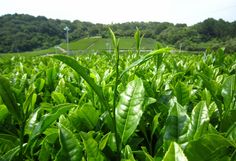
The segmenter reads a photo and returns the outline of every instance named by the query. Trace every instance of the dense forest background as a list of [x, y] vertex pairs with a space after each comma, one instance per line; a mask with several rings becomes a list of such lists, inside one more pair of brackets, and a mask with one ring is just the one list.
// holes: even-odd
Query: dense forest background
[[70, 29], [69, 34], [70, 41], [76, 40], [87, 37], [100, 36], [107, 38], [109, 36], [108, 27], [111, 27], [118, 37], [132, 37], [137, 27], [141, 30], [145, 37], [155, 39], [160, 44], [172, 46], [179, 49], [194, 51], [204, 50], [208, 48], [216, 49], [220, 47], [225, 47], [227, 52], [236, 52], [236, 21], [230, 23], [221, 19], [217, 20], [210, 18], [203, 21], [192, 26], [188, 26], [185, 24], [176, 24], [165, 22], [130, 22], [126, 23], [105, 25], [103, 24], [95, 24], [88, 22], [82, 22], [77, 20], [72, 22], [67, 20], [49, 19], [42, 16], [35, 17], [30, 15], [22, 14], [15, 14], [11, 15], [9, 14], [0, 17], [0, 53], [15, 52], [29, 51], [48, 48], [61, 43], [65, 41], [65, 31], [63, 30], [67, 25]]

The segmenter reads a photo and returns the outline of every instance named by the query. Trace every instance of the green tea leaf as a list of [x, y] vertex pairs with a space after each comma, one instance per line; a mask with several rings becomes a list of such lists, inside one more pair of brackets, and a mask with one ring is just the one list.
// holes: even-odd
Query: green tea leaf
[[209, 132], [215, 133], [215, 131], [211, 131], [215, 129], [209, 129], [210, 127], [209, 126], [209, 122], [203, 122], [198, 128], [194, 135], [193, 139], [195, 140], [200, 138], [206, 134], [210, 133], [209, 134], [211, 133]]
[[151, 128], [152, 130], [151, 135], [155, 135], [154, 134], [159, 124], [158, 118], [159, 118], [161, 113], [158, 113], [154, 116]]
[[202, 92], [202, 100], [205, 100], [208, 107], [211, 103], [211, 95], [209, 91], [205, 88]]
[[139, 59], [140, 53], [140, 49], [142, 40], [144, 35], [141, 37], [140, 32], [140, 31], [137, 27], [136, 30], [134, 37], [136, 42], [136, 48], [138, 56]]
[[136, 41], [136, 49], [139, 50], [140, 50], [140, 31], [137, 27], [136, 30], [134, 37]]
[[47, 129], [44, 133], [46, 136], [43, 140], [41, 144], [41, 148], [39, 152], [38, 159], [41, 161], [46, 161], [50, 160], [51, 157], [54, 157], [55, 153], [54, 152], [55, 146], [54, 148], [55, 142], [59, 141], [58, 140], [59, 132], [58, 133], [58, 128], [49, 128], [51, 129]]
[[116, 47], [117, 45], [117, 40], [115, 35], [111, 28], [109, 28], [109, 30], [112, 40], [113, 46]]
[[224, 55], [225, 48], [221, 47], [223, 48], [219, 48], [215, 54], [215, 65], [220, 66], [222, 66], [224, 64], [225, 54]]
[[236, 122], [234, 122], [234, 124], [228, 129], [230, 130], [228, 130], [226, 135], [228, 139], [235, 143], [235, 148], [236, 146]]
[[100, 150], [99, 151], [99, 146], [95, 139], [93, 137], [93, 132], [86, 133], [82, 132], [80, 132], [80, 135], [83, 141], [84, 147], [86, 151], [87, 156], [87, 160], [101, 161], [105, 159], [104, 158]]
[[228, 148], [233, 146], [233, 144], [228, 140], [220, 135], [214, 134], [209, 134], [207, 135], [206, 135], [197, 140], [191, 141], [189, 142], [184, 151], [188, 159], [192, 161], [200, 161], [198, 160], [207, 161], [213, 161], [218, 160], [218, 161], [222, 160], [220, 158], [224, 157], [230, 154], [228, 150]]
[[0, 124], [1, 122], [2, 121], [6, 118], [9, 113], [9, 112], [6, 106], [4, 105], [0, 105]]
[[62, 93], [53, 91], [51, 95], [53, 100], [58, 104], [66, 103], [66, 98], [65, 97]]
[[232, 109], [234, 110], [229, 110], [225, 112], [222, 120], [221, 121], [220, 127], [220, 131], [224, 132], [228, 132], [227, 131], [230, 127], [232, 125], [236, 122], [236, 109]]
[[108, 109], [110, 109], [106, 99], [105, 98], [102, 92], [102, 88], [95, 83], [93, 79], [89, 76], [89, 70], [86, 68], [82, 66], [74, 59], [68, 56], [60, 55], [54, 55], [53, 58], [55, 58], [61, 61], [66, 64], [72, 68], [87, 82], [98, 96], [102, 104]]
[[50, 156], [50, 153], [52, 153], [50, 149], [50, 148], [49, 144], [45, 141], [44, 141], [41, 146], [40, 152], [39, 155], [39, 161], [48, 161]]
[[0, 157], [1, 160], [5, 161], [9, 161], [13, 160], [15, 156], [19, 153], [20, 149], [20, 146], [16, 146], [16, 147], [12, 149], [7, 152], [6, 151], [6, 155], [5, 153], [4, 155]]
[[37, 95], [33, 92], [35, 92], [35, 88], [34, 85], [30, 87], [27, 92], [25, 101], [24, 101], [23, 105], [24, 113], [26, 116], [27, 117], [31, 114], [34, 109], [35, 104], [37, 99]]
[[19, 120], [17, 121], [22, 121], [22, 112], [17, 104], [16, 100], [12, 91], [10, 85], [9, 81], [5, 78], [1, 76], [0, 77], [0, 95], [2, 99], [2, 100], [8, 109], [9, 112]]
[[134, 62], [128, 67], [120, 74], [120, 78], [122, 78], [123, 75], [127, 72], [134, 67], [138, 66], [151, 59], [155, 56], [159, 54], [165, 53], [169, 53], [171, 49], [169, 48], [163, 48], [161, 49], [160, 49], [153, 51], [137, 60], [137, 61]]
[[36, 90], [38, 93], [41, 92], [44, 87], [45, 83], [45, 79], [41, 78], [37, 79], [34, 83], [34, 84], [36, 88]]
[[181, 105], [176, 102], [174, 102], [173, 106], [170, 108], [168, 116], [166, 121], [164, 135], [163, 137], [164, 141], [164, 148], [168, 148], [169, 144], [173, 141], [175, 141], [179, 143], [183, 143], [187, 141], [186, 134], [187, 134], [189, 122], [190, 120], [187, 114], [185, 109]]
[[[9, 150], [19, 145], [20, 143], [19, 139], [18, 138], [18, 137], [13, 134], [0, 133], [0, 141], [1, 145], [0, 143], [0, 148], [2, 147], [6, 147], [3, 149], [8, 150]], [[1, 148], [0, 151], [1, 153]]]
[[115, 134], [113, 133], [111, 133], [109, 138], [108, 141], [108, 145], [110, 149], [114, 152], [117, 151], [117, 147], [116, 144], [117, 146], [116, 141]]
[[56, 85], [55, 82], [57, 78], [57, 73], [56, 68], [52, 67], [50, 69], [49, 67], [46, 71], [46, 77], [47, 75], [46, 79], [46, 83], [49, 87], [49, 88], [52, 92], [54, 90]]
[[127, 86], [125, 91], [120, 95], [120, 99], [116, 108], [115, 115], [116, 113], [116, 123], [117, 131], [121, 139], [121, 142], [125, 145], [130, 136], [131, 136], [137, 127], [144, 111], [145, 109], [144, 105], [145, 101], [145, 91], [142, 80], [140, 79], [136, 79], [130, 82], [129, 82]]
[[208, 109], [206, 105], [205, 101], [202, 101], [198, 103], [194, 108], [192, 112], [191, 119], [188, 130], [188, 137], [193, 138], [195, 134], [200, 128], [204, 123], [208, 123], [206, 125], [208, 128], [209, 117], [208, 113]]
[[223, 84], [222, 88], [222, 92], [221, 93], [224, 99], [224, 105], [225, 111], [232, 109], [235, 109], [236, 103], [236, 75], [232, 75], [228, 77], [227, 77]]
[[217, 96], [220, 89], [219, 85], [220, 84], [215, 81], [210, 79], [207, 75], [201, 74], [199, 74], [199, 76], [203, 82], [204, 86], [208, 89], [212, 96]]
[[155, 159], [149, 154], [148, 153], [146, 147], [141, 147], [143, 152], [146, 157], [146, 161], [155, 161]]
[[126, 160], [131, 161], [135, 161], [131, 147], [128, 145], [126, 145], [124, 149], [121, 151], [122, 155], [122, 159], [120, 160], [125, 160], [128, 161]]
[[59, 122], [59, 138], [61, 146], [61, 154], [62, 152], [64, 156], [68, 156], [65, 158], [70, 161], [77, 161], [81, 160], [83, 155], [82, 152], [83, 149], [81, 145], [80, 144], [79, 140], [76, 138], [75, 134], [61, 124]]
[[63, 104], [56, 106], [53, 111], [47, 114], [42, 116], [41, 120], [34, 125], [32, 132], [30, 136], [30, 140], [34, 139], [35, 137], [43, 132], [49, 127], [50, 127], [52, 123], [58, 119], [61, 115], [65, 113], [69, 110], [74, 107], [76, 107], [76, 105], [72, 104]]
[[102, 150], [105, 148], [108, 142], [111, 132], [108, 133], [102, 137], [99, 143], [99, 149]]
[[183, 106], [185, 106], [190, 100], [190, 90], [186, 84], [181, 82], [178, 82], [175, 87], [174, 92], [178, 102], [179, 103]]
[[185, 155], [181, 148], [177, 143], [173, 142], [172, 142], [169, 147], [167, 152], [166, 152], [164, 157], [162, 161], [188, 161], [188, 160]]
[[80, 131], [86, 131], [93, 130], [95, 126], [96, 126], [99, 119], [99, 114], [97, 110], [91, 104], [87, 103], [80, 108], [74, 110], [69, 113], [69, 117], [70, 121], [73, 125], [75, 127]]

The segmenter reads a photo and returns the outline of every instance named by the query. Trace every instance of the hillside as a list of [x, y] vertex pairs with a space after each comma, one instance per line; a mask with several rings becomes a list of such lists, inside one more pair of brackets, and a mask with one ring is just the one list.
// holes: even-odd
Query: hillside
[[[11, 15], [9, 14], [0, 17], [0, 53], [19, 52], [38, 50], [46, 49], [65, 42], [65, 31], [63, 30], [67, 25], [70, 29], [69, 34], [69, 40], [74, 41], [86, 38], [97, 36], [104, 38], [109, 38], [108, 27], [111, 27], [112, 29], [118, 37], [129, 37], [128, 39], [132, 38], [137, 26], [141, 31], [145, 38], [151, 38], [162, 44], [172, 46], [186, 50], [204, 50], [207, 48], [211, 48], [216, 49], [220, 47], [226, 47], [227, 52], [236, 52], [236, 21], [230, 23], [221, 19], [217, 20], [210, 18], [192, 26], [188, 26], [185, 24], [174, 24], [166, 22], [161, 23], [159, 22], [150, 22], [146, 23], [142, 22], [131, 22], [119, 24], [104, 25], [102, 24], [95, 24], [88, 22], [82, 22], [77, 20], [72, 22], [65, 20], [51, 19], [41, 16], [36, 17], [23, 14], [15, 14]], [[78, 48], [82, 49], [88, 48], [89, 42], [87, 43], [81, 43], [85, 45]], [[124, 41], [124, 43], [120, 45], [127, 45], [130, 47], [129, 41]], [[89, 39], [84, 41], [90, 41]]]
[[[80, 51], [84, 50], [89, 51], [94, 51], [109, 50], [113, 48], [112, 45], [111, 39], [110, 38], [92, 37], [93, 38], [88, 38], [80, 39], [80, 40], [69, 43], [69, 50], [76, 51]], [[135, 40], [134, 38], [126, 37], [127, 38], [123, 37], [119, 39], [120, 49], [121, 50], [134, 50], [136, 49], [135, 45]], [[144, 50], [151, 50], [155, 48], [156, 42], [154, 39], [148, 38], [143, 38], [141, 45], [141, 49]], [[63, 43], [59, 46], [62, 47], [64, 49], [66, 49], [67, 48], [66, 43]]]

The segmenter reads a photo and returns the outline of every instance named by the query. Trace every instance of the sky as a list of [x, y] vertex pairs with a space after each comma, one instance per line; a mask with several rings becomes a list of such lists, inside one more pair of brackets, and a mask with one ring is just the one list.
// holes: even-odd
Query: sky
[[19, 13], [20, 14], [29, 14], [35, 16], [44, 16], [48, 18], [68, 20], [72, 21], [76, 20], [107, 24], [137, 21], [149, 22], [150, 21], [158, 22], [185, 23], [188, 25], [192, 25], [203, 21], [208, 18], [222, 19], [231, 22], [236, 20], [236, 0], [0, 0], [0, 15]]

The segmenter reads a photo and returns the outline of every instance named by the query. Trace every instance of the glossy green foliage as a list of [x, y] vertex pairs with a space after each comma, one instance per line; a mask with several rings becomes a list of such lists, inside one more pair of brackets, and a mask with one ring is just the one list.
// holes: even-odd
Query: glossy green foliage
[[40, 161], [48, 161], [52, 152], [51, 148], [48, 142], [44, 141], [46, 142], [43, 142], [42, 144], [38, 158]]
[[53, 111], [43, 116], [39, 121], [40, 122], [36, 122], [33, 126], [32, 132], [30, 136], [30, 139], [34, 139], [35, 137], [43, 132], [50, 126], [63, 114], [69, 111], [71, 108], [76, 107], [75, 105], [71, 104], [62, 104], [57, 106], [52, 110]]
[[168, 150], [165, 155], [162, 161], [188, 161], [188, 160], [183, 152], [181, 148], [176, 142], [172, 142], [169, 147]]
[[187, 104], [190, 100], [190, 88], [185, 84], [181, 82], [178, 82], [175, 87], [174, 91], [178, 102], [179, 103], [183, 106]]
[[93, 137], [93, 133], [92, 131], [88, 133], [81, 132], [80, 135], [83, 141], [84, 146], [87, 158], [87, 160], [101, 161], [105, 160], [105, 159], [102, 154], [99, 148], [99, 146], [97, 142]]
[[140, 49], [142, 40], [144, 35], [142, 36], [141, 37], [140, 31], [137, 27], [136, 29], [136, 31], [134, 35], [134, 36], [136, 43], [137, 56], [140, 57]]
[[122, 159], [120, 160], [125, 161], [135, 161], [131, 147], [128, 145], [126, 145], [124, 149], [123, 149], [121, 153], [122, 153]]
[[221, 130], [223, 131], [227, 131], [228, 128], [235, 122], [236, 122], [236, 76], [235, 74], [228, 77], [227, 77], [222, 86], [221, 96], [222, 95], [224, 99], [224, 115], [222, 119]]
[[213, 134], [209, 134], [202, 137], [197, 140], [189, 142], [184, 152], [189, 160], [194, 161], [200, 161], [198, 160], [207, 161], [219, 161], [226, 157], [230, 153], [231, 149], [235, 149], [234, 145], [228, 140], [222, 136]]
[[227, 134], [227, 138], [231, 140], [235, 145], [236, 147], [236, 122], [234, 122], [234, 124], [228, 129]]
[[0, 159], [4, 161], [6, 160], [7, 161], [12, 161], [15, 156], [19, 153], [20, 147], [18, 146], [14, 148], [5, 153], [3, 156], [0, 156]]
[[170, 109], [169, 112], [165, 125], [164, 138], [164, 148], [168, 148], [170, 142], [174, 141], [179, 143], [183, 143], [187, 141], [186, 134], [188, 130], [189, 121], [190, 121], [189, 117], [186, 112], [186, 109], [178, 103], [176, 102], [174, 102], [174, 103]]
[[24, 114], [27, 116], [25, 117], [29, 117], [29, 116], [33, 111], [35, 107], [35, 105], [37, 98], [37, 94], [35, 92], [35, 87], [33, 86], [31, 86], [27, 92], [26, 94], [26, 98], [23, 104]]
[[151, 135], [155, 135], [154, 134], [159, 125], [158, 117], [159, 118], [160, 117], [160, 113], [159, 113], [154, 116], [151, 128], [152, 132], [151, 130]]
[[56, 91], [52, 92], [51, 96], [54, 102], [58, 103], [56, 104], [61, 104], [66, 103], [66, 99], [64, 95], [62, 93], [58, 92], [54, 92]]
[[54, 55], [53, 57], [63, 62], [68, 65], [75, 70], [78, 74], [82, 76], [85, 81], [91, 86], [94, 91], [98, 96], [102, 104], [108, 109], [109, 109], [109, 106], [106, 100], [105, 99], [100, 86], [98, 86], [90, 76], [89, 77], [90, 71], [88, 69], [80, 65], [77, 61], [70, 57], [61, 55]]
[[49, 87], [49, 88], [52, 92], [55, 88], [55, 82], [57, 79], [57, 71], [55, 67], [52, 67], [46, 70], [46, 77], [47, 75], [46, 79], [46, 83]]
[[62, 55], [52, 56], [61, 61], [54, 60], [51, 56], [29, 57], [19, 56], [9, 57], [0, 64], [1, 81], [0, 86], [0, 160], [37, 160], [41, 161], [60, 160], [139, 160], [150, 161], [173, 160], [202, 160], [234, 161], [236, 157], [236, 134], [235, 121], [236, 116], [235, 101], [235, 83], [236, 55], [212, 53], [208, 51], [195, 55], [179, 53], [173, 49], [167, 48], [162, 48], [146, 54], [141, 52], [138, 59], [136, 53], [128, 52], [120, 53], [118, 40], [113, 34], [115, 43], [114, 53], [84, 54], [71, 57]]
[[[3, 150], [8, 151], [9, 151], [14, 148], [18, 146], [20, 143], [18, 138], [16, 138], [18, 137], [14, 135], [1, 133], [0, 136], [0, 143], [1, 141], [0, 151], [5, 151]], [[10, 155], [10, 151], [9, 154], [7, 155]]]
[[224, 105], [225, 111], [227, 111], [231, 109], [236, 109], [236, 74], [235, 74], [228, 77], [227, 77], [223, 84], [222, 88], [222, 92], [221, 93], [224, 99]]
[[96, 126], [98, 122], [99, 118], [99, 112], [90, 104], [85, 104], [80, 108], [75, 109], [71, 111], [70, 110], [69, 117], [71, 123], [77, 130], [82, 131], [86, 131], [93, 130]]
[[82, 154], [82, 146], [81, 146], [79, 141], [73, 133], [67, 128], [64, 125], [60, 124], [59, 125], [59, 138], [61, 146], [61, 149], [59, 153], [61, 153], [60, 156], [63, 156], [63, 158], [59, 158], [56, 160], [63, 160], [76, 161], [81, 160], [83, 155]]
[[148, 98], [145, 98], [145, 91], [142, 80], [140, 79], [136, 79], [128, 83], [125, 92], [121, 93], [119, 102], [116, 108], [116, 113], [115, 111], [116, 117], [116, 123], [117, 131], [123, 144], [126, 144], [130, 136], [133, 134], [137, 127], [144, 111], [145, 110], [146, 102], [149, 101]]
[[17, 104], [13, 91], [11, 89], [9, 81], [5, 78], [1, 76], [0, 77], [0, 95], [2, 99], [4, 104], [5, 104], [8, 109], [8, 111], [20, 121], [22, 121], [23, 118], [22, 113], [22, 112]]
[[115, 34], [114, 33], [111, 29], [110, 27], [109, 30], [111, 37], [113, 46], [115, 51], [117, 52], [119, 49], [119, 42], [116, 38]]
[[9, 112], [6, 106], [4, 105], [0, 105], [0, 122], [6, 118], [9, 113]]
[[203, 135], [204, 133], [204, 128], [205, 130], [208, 126], [209, 120], [210, 120], [208, 112], [208, 109], [205, 102], [203, 101], [197, 104], [192, 111], [190, 125], [189, 123], [188, 132], [188, 137], [192, 138], [190, 139], [195, 139], [201, 136], [198, 135]]
[[159, 54], [168, 53], [170, 52], [171, 48], [164, 48], [160, 49], [153, 51], [137, 60], [130, 65], [121, 73], [120, 78], [127, 72], [131, 69], [144, 63], [149, 60], [155, 56]]

